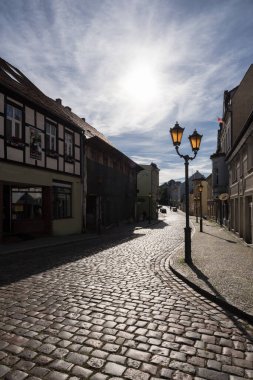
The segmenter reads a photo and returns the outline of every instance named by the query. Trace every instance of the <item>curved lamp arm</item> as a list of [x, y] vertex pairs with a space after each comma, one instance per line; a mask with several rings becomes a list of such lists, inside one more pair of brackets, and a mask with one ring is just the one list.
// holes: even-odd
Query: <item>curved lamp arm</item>
[[188, 155], [182, 155], [179, 151], [179, 147], [177, 146], [175, 146], [176, 151], [178, 155], [186, 161], [189, 162], [187, 161], [195, 159], [196, 155], [197, 155], [197, 151], [194, 151], [194, 156], [192, 157]]

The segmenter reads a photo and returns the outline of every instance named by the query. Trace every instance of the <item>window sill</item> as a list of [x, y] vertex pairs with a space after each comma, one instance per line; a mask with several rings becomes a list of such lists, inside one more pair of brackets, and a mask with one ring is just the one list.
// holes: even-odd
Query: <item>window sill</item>
[[73, 164], [75, 160], [74, 161], [74, 157], [69, 156], [65, 156], [65, 162], [72, 163]]
[[9, 138], [6, 140], [7, 144], [8, 145], [19, 149], [23, 149], [25, 145], [25, 144], [21, 139], [13, 138]]
[[51, 151], [47, 151], [46, 154], [46, 156], [56, 159], [58, 158], [59, 154], [56, 152]]

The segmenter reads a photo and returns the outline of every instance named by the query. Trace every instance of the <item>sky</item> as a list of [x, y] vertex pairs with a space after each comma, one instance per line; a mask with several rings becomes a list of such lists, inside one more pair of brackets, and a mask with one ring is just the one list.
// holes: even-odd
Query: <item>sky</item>
[[195, 160], [191, 161], [189, 169], [190, 175], [197, 170], [206, 176], [211, 173], [210, 155], [216, 151], [217, 132], [218, 128], [217, 118], [222, 116], [224, 90], [230, 90], [239, 84], [253, 60], [253, 0], [1, 0], [0, 25], [0, 56], [19, 69], [50, 98], [62, 98], [63, 105], [71, 106], [73, 112], [81, 117], [85, 117], [87, 122], [107, 136], [114, 146], [139, 164], [156, 163], [160, 170], [160, 184], [172, 179], [184, 180], [184, 160], [178, 156], [172, 144], [169, 131], [176, 121], [185, 129], [180, 150], [181, 154], [192, 154], [188, 137], [195, 129], [203, 136], [200, 150]]

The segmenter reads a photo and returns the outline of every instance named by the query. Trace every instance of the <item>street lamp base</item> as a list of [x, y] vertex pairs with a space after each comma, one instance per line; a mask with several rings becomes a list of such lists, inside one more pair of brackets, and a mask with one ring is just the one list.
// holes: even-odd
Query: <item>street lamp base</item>
[[192, 263], [191, 254], [191, 229], [190, 227], [186, 227], [184, 228], [185, 234], [185, 262], [189, 264]]
[[203, 221], [204, 220], [200, 219], [200, 232], [203, 232]]

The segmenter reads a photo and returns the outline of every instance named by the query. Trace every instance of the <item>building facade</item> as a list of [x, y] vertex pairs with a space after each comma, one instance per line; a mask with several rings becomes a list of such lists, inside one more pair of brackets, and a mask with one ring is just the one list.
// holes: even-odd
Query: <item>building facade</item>
[[30, 236], [37, 236], [52, 234], [80, 233], [82, 229], [82, 215], [80, 205], [82, 201], [82, 164], [81, 153], [83, 141], [83, 131], [67, 117], [68, 110], [62, 111], [63, 106], [55, 101], [47, 97], [35, 86], [17, 69], [0, 58], [0, 207], [3, 212], [0, 215], [0, 237], [7, 240], [11, 237]]
[[137, 206], [136, 208], [137, 220], [147, 219], [151, 220], [152, 219], [157, 219], [158, 215], [158, 210], [159, 188], [159, 169], [155, 163], [151, 163], [150, 165], [139, 165], [143, 170], [138, 173], [137, 180]]
[[114, 147], [107, 141], [97, 136], [86, 139], [86, 156], [87, 178], [87, 202], [86, 206], [87, 210], [87, 229], [101, 231], [101, 229], [109, 227], [111, 225], [117, 225], [121, 222], [126, 221], [134, 221], [136, 216], [136, 208], [137, 173], [142, 170], [142, 168]]
[[231, 134], [231, 124], [230, 115], [229, 113], [223, 118], [227, 120], [226, 126], [223, 122], [219, 123], [219, 129], [217, 135], [217, 147], [216, 151], [210, 158], [212, 161], [212, 195], [209, 201], [209, 213], [212, 219], [222, 225], [229, 227], [229, 218], [230, 220], [229, 211], [229, 177], [228, 168], [226, 160], [226, 154], [231, 147], [229, 134]]
[[[71, 108], [63, 105], [61, 99], [51, 99], [39, 90], [22, 72], [4, 60], [0, 58], [0, 210], [0, 240], [26, 239], [46, 235], [62, 235], [84, 232], [88, 229], [100, 231], [104, 227], [124, 221], [134, 221], [137, 217], [137, 173], [144, 169], [114, 147], [108, 139], [82, 118], [72, 112]], [[147, 171], [150, 183], [148, 199], [152, 218], [156, 216], [157, 195], [159, 172], [155, 164], [151, 164], [151, 169]]]
[[224, 95], [224, 113], [223, 117], [224, 125], [222, 132], [221, 140], [228, 141], [224, 149], [226, 154], [226, 160], [229, 172], [230, 215], [230, 228], [249, 244], [253, 244], [253, 94], [252, 90], [253, 86], [253, 65], [251, 65], [245, 75], [240, 84], [234, 89], [232, 95], [227, 90]]

